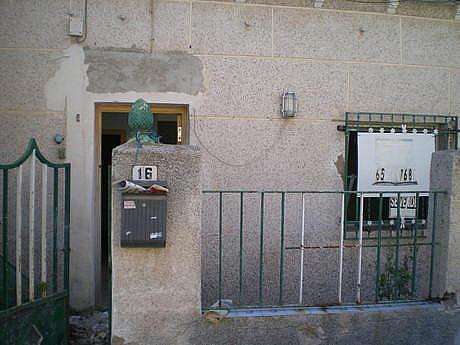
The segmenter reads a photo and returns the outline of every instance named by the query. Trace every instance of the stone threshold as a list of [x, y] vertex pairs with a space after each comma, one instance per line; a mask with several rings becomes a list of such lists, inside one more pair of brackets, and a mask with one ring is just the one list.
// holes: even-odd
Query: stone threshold
[[343, 314], [350, 314], [368, 312], [398, 312], [411, 311], [423, 309], [424, 310], [428, 309], [442, 311], [446, 311], [446, 306], [437, 302], [397, 302], [395, 303], [363, 304], [361, 305], [344, 305], [317, 307], [300, 307], [296, 306], [292, 307], [287, 306], [285, 307], [236, 308], [231, 308], [223, 310], [210, 310], [204, 311], [204, 314], [215, 313], [227, 318], [256, 317], [291, 316], [320, 315]]

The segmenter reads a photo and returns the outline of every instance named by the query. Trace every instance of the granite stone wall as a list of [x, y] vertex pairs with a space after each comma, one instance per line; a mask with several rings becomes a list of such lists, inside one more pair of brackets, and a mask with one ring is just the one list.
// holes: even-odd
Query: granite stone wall
[[200, 236], [201, 196], [200, 170], [201, 166], [201, 155], [199, 149], [192, 146], [144, 145], [140, 150], [134, 142], [117, 147], [113, 153], [113, 182], [131, 178], [132, 165], [155, 165], [158, 170], [158, 179], [166, 182], [169, 191], [167, 195], [166, 244], [165, 248], [122, 248], [120, 244], [122, 195], [115, 184], [112, 194], [113, 219], [112, 224], [112, 297], [113, 337], [126, 339], [127, 343], [134, 342], [141, 344], [171, 344], [175, 342], [188, 343], [184, 340], [190, 336], [187, 325], [201, 318], [200, 291], [201, 240]]
[[431, 188], [447, 191], [447, 195], [443, 199], [441, 206], [443, 212], [441, 217], [439, 217], [437, 240], [440, 244], [436, 257], [435, 278], [436, 285], [435, 285], [438, 295], [447, 295], [452, 294], [457, 297], [457, 304], [460, 300], [460, 273], [458, 270], [460, 266], [460, 255], [459, 244], [460, 228], [459, 211], [460, 163], [460, 156], [459, 151], [452, 151], [435, 152], [432, 157], [431, 176]]

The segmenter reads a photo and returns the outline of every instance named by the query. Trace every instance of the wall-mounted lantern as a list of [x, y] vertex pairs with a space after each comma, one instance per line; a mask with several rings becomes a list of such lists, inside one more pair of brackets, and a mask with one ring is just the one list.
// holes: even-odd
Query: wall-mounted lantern
[[291, 91], [284, 91], [281, 97], [281, 114], [283, 118], [291, 117], [295, 117], [296, 114], [298, 109], [298, 102], [297, 97], [295, 92]]

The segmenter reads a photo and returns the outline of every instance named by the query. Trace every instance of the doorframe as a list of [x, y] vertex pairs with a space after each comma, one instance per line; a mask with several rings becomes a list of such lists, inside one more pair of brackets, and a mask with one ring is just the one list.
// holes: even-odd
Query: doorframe
[[[107, 103], [104, 102], [100, 103], [95, 103], [95, 148], [96, 166], [98, 172], [101, 164], [101, 150], [102, 144], [101, 140], [102, 132], [102, 114], [107, 112], [120, 113], [129, 113], [133, 103]], [[177, 144], [188, 144], [189, 140], [189, 134], [188, 127], [189, 123], [188, 114], [188, 105], [182, 104], [154, 104], [150, 103], [152, 113], [173, 114], [179, 114], [177, 121], [178, 127], [181, 127], [182, 135], [182, 141]], [[99, 173], [96, 175], [97, 187], [100, 187], [100, 178]]]
[[[102, 138], [103, 131], [102, 124], [102, 114], [107, 112], [120, 113], [129, 113], [134, 102], [95, 102], [95, 120], [94, 143], [95, 165], [96, 169], [95, 174], [95, 190], [94, 201], [96, 206], [94, 212], [95, 221], [94, 223], [96, 234], [96, 241], [97, 251], [95, 254], [96, 264], [95, 301], [96, 306], [101, 300], [101, 288], [102, 284], [101, 279], [101, 210], [101, 170], [102, 164], [101, 160]], [[189, 104], [161, 104], [149, 103], [152, 113], [173, 114], [180, 114], [177, 118], [177, 124], [181, 129], [182, 140], [179, 144], [189, 144]], [[105, 130], [105, 132], [113, 131], [117, 130]], [[124, 138], [127, 139], [128, 132]], [[112, 250], [109, 247], [109, 253]]]
[[[117, 113], [129, 113], [133, 103], [95, 103], [95, 144], [96, 166], [99, 168], [101, 164], [101, 151], [102, 119], [102, 113], [110, 112]], [[182, 127], [182, 142], [177, 144], [187, 144], [189, 141], [189, 135], [188, 126], [189, 122], [188, 115], [188, 105], [172, 104], [154, 104], [150, 103], [152, 113], [173, 114], [179, 114], [177, 119], [178, 127]], [[96, 180], [100, 182], [100, 177]]]

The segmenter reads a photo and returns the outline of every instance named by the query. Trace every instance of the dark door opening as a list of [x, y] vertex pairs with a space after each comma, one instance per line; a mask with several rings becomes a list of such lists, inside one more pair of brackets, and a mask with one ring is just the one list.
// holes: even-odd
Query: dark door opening
[[[109, 195], [108, 197], [110, 179], [109, 172], [112, 161], [112, 150], [116, 147], [124, 143], [129, 139], [128, 114], [130, 109], [130, 105], [100, 105], [98, 109], [100, 128], [100, 167], [101, 171], [100, 200], [101, 214], [100, 243], [100, 290], [97, 295], [98, 297], [97, 304], [103, 307], [107, 306], [107, 302], [109, 283], [110, 278], [108, 268], [108, 262], [110, 253], [110, 249], [108, 241], [109, 221]], [[152, 106], [152, 111], [155, 117], [154, 129], [160, 137], [160, 142], [166, 144], [180, 144], [185, 142], [186, 134], [183, 126], [187, 124], [186, 113], [186, 107], [170, 106]]]
[[102, 134], [101, 147], [101, 224], [101, 281], [100, 304], [105, 305], [107, 300], [108, 278], [108, 256], [109, 252], [108, 233], [109, 229], [108, 208], [111, 206], [108, 204], [109, 198], [108, 194], [109, 188], [109, 168], [111, 167], [112, 155], [112, 150], [116, 147], [122, 144], [122, 134]]

